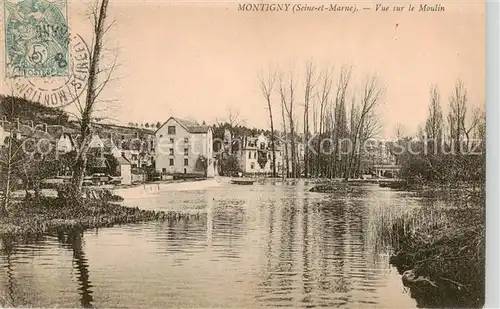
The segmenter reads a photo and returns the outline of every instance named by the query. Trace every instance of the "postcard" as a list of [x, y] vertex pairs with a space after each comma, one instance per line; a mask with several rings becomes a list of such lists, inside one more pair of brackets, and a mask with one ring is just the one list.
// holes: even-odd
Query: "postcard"
[[347, 1], [271, 2], [216, 1], [2, 0], [0, 64], [0, 301], [1, 307], [76, 308], [258, 308], [263, 307], [326, 308], [481, 308], [485, 301], [486, 50], [485, 1]]

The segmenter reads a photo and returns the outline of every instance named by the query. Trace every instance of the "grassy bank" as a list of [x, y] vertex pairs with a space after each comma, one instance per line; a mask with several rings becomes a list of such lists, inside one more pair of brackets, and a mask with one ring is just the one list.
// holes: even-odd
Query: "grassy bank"
[[462, 200], [456, 200], [455, 207], [446, 207], [438, 202], [431, 206], [412, 210], [407, 210], [395, 215], [391, 214], [382, 215], [380, 226], [377, 230], [379, 238], [394, 250], [391, 261], [402, 275], [403, 284], [410, 288], [412, 297], [416, 299], [420, 307], [481, 307], [484, 303], [485, 253], [485, 245], [484, 203], [467, 203]]
[[0, 237], [19, 237], [36, 235], [54, 231], [76, 229], [84, 229], [102, 227], [107, 227], [119, 224], [135, 223], [156, 220], [160, 220], [182, 216], [191, 216], [186, 214], [174, 212], [166, 212], [143, 210], [136, 208], [122, 206], [112, 202], [110, 198], [103, 198], [101, 195], [100, 198], [83, 198], [80, 204], [76, 205], [69, 204], [65, 198], [43, 197], [20, 200], [12, 203], [9, 207], [7, 216], [0, 217]]

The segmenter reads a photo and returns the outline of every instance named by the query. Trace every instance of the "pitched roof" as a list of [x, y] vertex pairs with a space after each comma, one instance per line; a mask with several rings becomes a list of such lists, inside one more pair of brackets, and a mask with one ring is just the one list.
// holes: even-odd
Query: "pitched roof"
[[105, 157], [100, 157], [94, 159], [91, 165], [91, 166], [95, 168], [104, 168], [108, 167], [108, 163]]
[[27, 137], [39, 139], [45, 139], [51, 141], [55, 141], [55, 139], [47, 132], [43, 131], [39, 129], [35, 129], [28, 125], [23, 124], [19, 123], [19, 127], [17, 127], [17, 122], [16, 124], [8, 122], [3, 122], [2, 125], [4, 131], [8, 132], [12, 130], [13, 132], [20, 133], [22, 137]]
[[175, 117], [171, 117], [161, 125], [155, 132], [155, 133], [160, 129], [171, 119], [175, 120], [177, 122], [187, 130], [188, 132], [193, 134], [206, 133], [210, 130], [210, 126], [206, 125], [201, 125], [196, 122]]
[[198, 133], [207, 133], [209, 129], [209, 126], [198, 125], [196, 126], [191, 126], [187, 128], [188, 132], [191, 133], [195, 134]]
[[131, 165], [131, 163], [125, 158], [121, 156], [116, 158], [118, 159], [117, 160], [120, 165]]

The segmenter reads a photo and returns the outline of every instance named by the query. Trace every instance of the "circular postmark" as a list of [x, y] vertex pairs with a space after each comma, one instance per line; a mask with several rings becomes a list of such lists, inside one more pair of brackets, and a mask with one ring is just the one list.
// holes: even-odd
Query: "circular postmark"
[[[85, 90], [89, 75], [90, 59], [90, 52], [89, 48], [81, 36], [77, 34], [67, 33], [68, 37], [68, 59], [57, 55], [54, 57], [56, 65], [62, 67], [67, 66], [67, 75], [60, 75], [42, 74], [38, 76], [37, 72], [30, 72], [28, 68], [23, 71], [18, 71], [16, 75], [10, 78], [11, 86], [14, 95], [52, 107], [63, 107], [79, 100]], [[43, 60], [43, 52], [41, 52], [41, 56], [35, 59]], [[44, 51], [39, 48], [38, 51]]]

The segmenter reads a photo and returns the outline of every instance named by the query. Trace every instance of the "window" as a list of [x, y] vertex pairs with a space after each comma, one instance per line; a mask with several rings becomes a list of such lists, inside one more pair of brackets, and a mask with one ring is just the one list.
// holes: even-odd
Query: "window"
[[174, 144], [174, 139], [172, 138], [170, 138], [170, 144]]
[[254, 163], [251, 163], [251, 167], [249, 168], [254, 169], [255, 167]]
[[169, 160], [169, 165], [172, 166], [174, 165], [174, 159], [172, 158], [170, 159]]
[[187, 138], [184, 138], [184, 143], [188, 143], [189, 142], [189, 138], [185, 137]]
[[175, 135], [176, 133], [176, 127], [174, 126], [168, 126], [168, 134], [171, 135]]
[[254, 159], [258, 158], [257, 157], [257, 152], [254, 152]]
[[164, 173], [166, 173], [166, 168], [162, 168], [162, 173], [166, 174]]
[[249, 154], [248, 158], [251, 159], [251, 154], [253, 153], [249, 152]]
[[184, 159], [184, 165], [186, 166], [190, 165], [189, 164], [188, 165], [189, 161], [186, 157], [186, 159]]
[[172, 155], [174, 155], [174, 149], [172, 148], [169, 149], [169, 154]]
[[154, 149], [154, 142], [152, 141], [150, 141], [150, 150], [153, 151]]
[[188, 154], [188, 150], [189, 152], [188, 148], [185, 148], [184, 151], [184, 155], [187, 156]]

